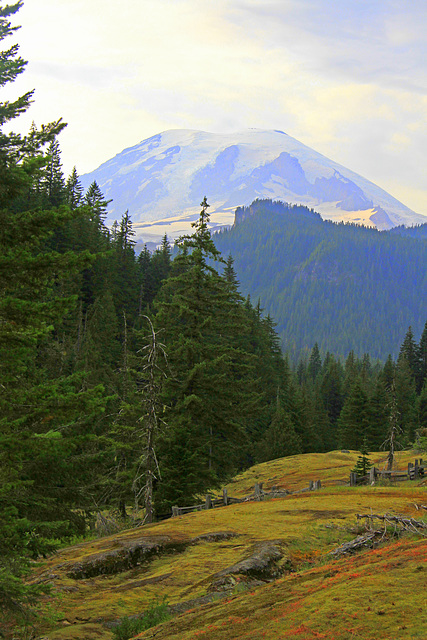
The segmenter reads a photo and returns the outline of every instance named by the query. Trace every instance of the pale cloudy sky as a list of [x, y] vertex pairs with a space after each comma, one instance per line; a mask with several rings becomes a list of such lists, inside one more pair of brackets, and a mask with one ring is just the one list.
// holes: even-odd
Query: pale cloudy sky
[[120, 0], [27, 0], [13, 22], [22, 25], [15, 38], [21, 44], [21, 55], [30, 62], [26, 71], [10, 89], [15, 94], [35, 87], [35, 103], [18, 128], [25, 130], [32, 120], [39, 124], [61, 117], [70, 124], [60, 138], [64, 168], [68, 174], [74, 164], [82, 175], [127, 147], [168, 128], [190, 128], [218, 132], [229, 132], [252, 127], [283, 130], [300, 141], [378, 184], [418, 213], [427, 214], [427, 0]]

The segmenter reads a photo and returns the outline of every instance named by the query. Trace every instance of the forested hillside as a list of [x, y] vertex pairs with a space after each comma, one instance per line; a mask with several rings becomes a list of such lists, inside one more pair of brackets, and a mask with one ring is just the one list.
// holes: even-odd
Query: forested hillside
[[276, 321], [283, 348], [295, 361], [304, 350], [311, 349], [316, 341], [324, 354], [328, 350], [343, 356], [352, 350], [361, 357], [367, 351], [375, 358], [385, 359], [390, 353], [394, 356], [410, 324], [416, 336], [420, 336], [427, 314], [427, 225], [406, 229], [401, 227], [384, 232], [355, 225], [325, 221], [313, 211], [301, 206], [291, 206], [283, 203], [260, 199], [248, 207], [237, 209], [235, 226], [215, 235], [215, 243], [224, 255], [233, 254], [243, 294], [260, 300], [263, 307]]

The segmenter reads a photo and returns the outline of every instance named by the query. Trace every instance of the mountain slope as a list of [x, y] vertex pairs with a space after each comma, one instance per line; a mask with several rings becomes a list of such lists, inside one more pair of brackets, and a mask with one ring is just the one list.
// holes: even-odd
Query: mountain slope
[[352, 221], [385, 230], [400, 224], [408, 225], [426, 222], [427, 218], [412, 211], [379, 187], [306, 146], [281, 131], [249, 129], [235, 134], [215, 134], [193, 130], [169, 130], [152, 137], [131, 148], [126, 149], [91, 173], [81, 177], [85, 188], [95, 179], [107, 198], [113, 200], [110, 206], [109, 221], [119, 218], [128, 208], [138, 234], [149, 239], [153, 229], [143, 223], [167, 218], [168, 236], [173, 237], [179, 233], [169, 219], [173, 217], [187, 217], [198, 212], [201, 199], [206, 195], [211, 206], [212, 220], [222, 225], [230, 222], [230, 213], [238, 206], [250, 204], [255, 198], [266, 197], [314, 207], [326, 219]]
[[217, 247], [225, 257], [231, 252], [235, 260], [235, 267], [244, 295], [250, 294], [253, 301], [261, 300], [261, 306], [275, 319], [285, 352], [298, 356], [303, 349], [311, 349], [316, 341], [323, 350], [346, 356], [352, 348], [359, 356], [368, 351], [372, 357], [385, 359], [390, 352], [395, 356], [410, 324], [418, 339], [427, 318], [427, 242], [424, 225], [409, 231], [414, 237], [408, 237], [402, 230], [381, 232], [355, 225], [338, 224], [322, 220], [318, 214], [301, 206], [289, 207], [281, 202], [255, 201], [250, 207], [240, 208], [236, 211], [236, 225], [213, 236]]

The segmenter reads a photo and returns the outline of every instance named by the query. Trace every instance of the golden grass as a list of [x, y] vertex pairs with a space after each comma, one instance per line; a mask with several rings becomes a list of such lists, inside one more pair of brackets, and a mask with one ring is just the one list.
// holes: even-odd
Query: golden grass
[[[264, 490], [270, 490], [273, 486], [291, 491], [299, 490], [308, 486], [310, 480], [321, 480], [323, 486], [344, 485], [349, 482], [349, 475], [355, 465], [360, 452], [354, 451], [345, 454], [338, 450], [322, 454], [313, 453], [302, 455], [291, 456], [256, 465], [235, 477], [226, 487], [230, 496], [241, 497], [253, 492], [254, 484], [264, 482]], [[416, 450], [397, 452], [394, 469], [407, 470], [408, 463], [419, 457]], [[369, 453], [369, 459], [381, 470], [386, 468], [387, 452]]]
[[273, 583], [223, 602], [213, 604], [185, 613], [153, 630], [149, 630], [137, 636], [142, 640], [160, 636], [164, 640], [192, 640], [196, 638], [207, 640], [273, 639], [296, 638], [303, 640], [326, 638], [330, 640], [403, 640], [411, 638], [425, 640], [427, 627], [426, 588], [426, 563], [427, 541], [405, 540], [382, 548], [285, 577]]
[[[389, 639], [418, 638], [426, 640], [427, 634], [416, 635], [423, 614], [419, 610], [426, 602], [420, 585], [426, 586], [425, 557], [426, 546], [424, 542], [408, 540], [374, 551], [362, 553], [349, 560], [331, 561], [327, 553], [355, 535], [344, 528], [356, 525], [355, 514], [364, 512], [397, 513], [420, 518], [415, 504], [426, 504], [426, 487], [415, 482], [384, 486], [351, 488], [332, 484], [334, 479], [346, 478], [357, 457], [357, 453], [345, 454], [334, 452], [326, 454], [311, 454], [274, 461], [253, 467], [228, 485], [229, 495], [243, 495], [252, 492], [254, 481], [290, 488], [306, 486], [308, 480], [321, 478], [324, 489], [261, 502], [251, 502], [190, 514], [67, 548], [47, 560], [33, 572], [33, 580], [42, 579], [52, 583], [52, 595], [41, 600], [41, 612], [55, 611], [55, 619], [40, 624], [39, 633], [50, 640], [111, 639], [113, 634], [102, 623], [141, 612], [154, 602], [166, 597], [171, 605], [206, 595], [215, 574], [245, 558], [254, 543], [265, 540], [281, 540], [286, 549], [283, 565], [292, 566], [295, 571], [275, 582], [225, 601], [218, 601], [177, 617], [165, 624], [157, 638], [205, 638], [212, 640], [247, 638], [332, 638]], [[178, 548], [158, 555], [128, 571], [76, 581], [66, 575], [71, 564], [114, 549], [146, 536], [168, 537]], [[233, 531], [237, 536], [218, 542], [188, 543], [200, 534]], [[401, 457], [401, 469], [416, 456], [412, 453]], [[406, 627], [391, 635], [390, 628]], [[151, 638], [149, 629], [141, 638]], [[376, 631], [368, 635], [369, 624]], [[307, 479], [307, 467], [313, 471]]]

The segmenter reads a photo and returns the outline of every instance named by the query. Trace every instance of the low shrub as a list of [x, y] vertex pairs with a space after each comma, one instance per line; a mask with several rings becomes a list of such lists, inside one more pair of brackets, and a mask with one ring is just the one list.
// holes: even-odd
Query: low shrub
[[112, 629], [115, 640], [128, 640], [141, 632], [168, 620], [172, 617], [169, 612], [167, 602], [163, 601], [162, 603], [153, 603], [144, 613], [139, 616], [126, 617], [121, 620], [120, 624]]

